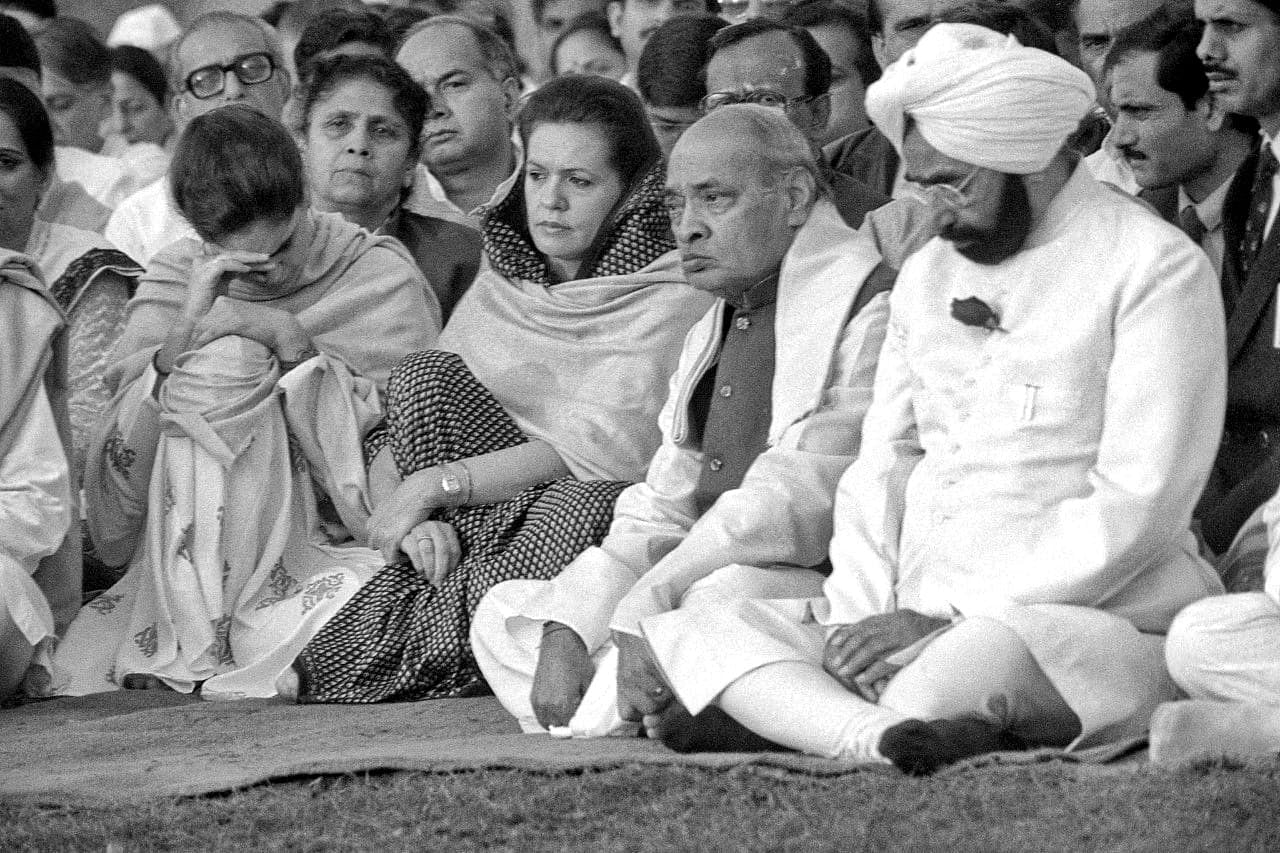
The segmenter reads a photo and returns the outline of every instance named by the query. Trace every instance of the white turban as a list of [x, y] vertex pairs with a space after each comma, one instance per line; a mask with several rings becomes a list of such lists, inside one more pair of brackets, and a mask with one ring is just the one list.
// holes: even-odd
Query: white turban
[[108, 36], [107, 45], [113, 47], [124, 45], [136, 46], [158, 54], [181, 34], [182, 30], [171, 12], [164, 5], [152, 4], [126, 12], [120, 15]]
[[1094, 104], [1096, 93], [1087, 74], [1046, 51], [1022, 46], [1016, 39], [973, 24], [938, 24], [886, 71], [867, 91], [867, 114], [901, 154], [908, 115], [928, 143], [943, 154], [977, 166], [1012, 174], [1029, 174], [1045, 169]]

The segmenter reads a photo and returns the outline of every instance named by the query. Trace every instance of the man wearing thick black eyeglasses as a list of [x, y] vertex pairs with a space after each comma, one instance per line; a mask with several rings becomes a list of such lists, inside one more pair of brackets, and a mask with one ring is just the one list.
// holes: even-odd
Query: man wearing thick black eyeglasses
[[[242, 104], [279, 120], [290, 90], [290, 80], [277, 37], [265, 23], [250, 17], [220, 10], [197, 18], [174, 46], [171, 86], [175, 90], [174, 109], [179, 128], [195, 117], [229, 104]], [[176, 239], [190, 235], [190, 228], [175, 212], [167, 197], [166, 182], [163, 178], [121, 202], [107, 225], [106, 234], [118, 247], [144, 265], [157, 252]]]

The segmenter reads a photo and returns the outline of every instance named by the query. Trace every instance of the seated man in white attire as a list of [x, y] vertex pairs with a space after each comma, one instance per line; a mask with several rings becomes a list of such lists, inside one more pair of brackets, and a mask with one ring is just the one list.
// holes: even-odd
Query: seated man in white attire
[[748, 595], [808, 597], [819, 593], [836, 483], [856, 453], [887, 316], [887, 291], [894, 278], [869, 243], [844, 224], [824, 185], [812, 149], [783, 111], [749, 104], [719, 108], [693, 125], [674, 146], [667, 172], [668, 207], [688, 284], [720, 298], [687, 337], [660, 422], [664, 439], [643, 481], [621, 493], [607, 539], [577, 557], [553, 581], [511, 581], [498, 585], [483, 599], [472, 623], [472, 648], [489, 684], [527, 732], [555, 727], [583, 737], [622, 729], [671, 695], [652, 696], [638, 628], [641, 619], [699, 598]]
[[656, 667], [682, 703], [644, 718], [647, 732], [677, 746], [698, 745], [695, 715], [712, 703], [757, 735], [783, 746], [827, 757], [892, 763], [907, 772], [925, 773], [970, 755], [1018, 746], [1090, 747], [1141, 737], [1155, 705], [1176, 693], [1162, 662], [1163, 634], [1179, 608], [1222, 589], [1214, 571], [1199, 557], [1188, 523], [1217, 447], [1224, 397], [1223, 320], [1214, 272], [1205, 256], [1179, 230], [1094, 180], [1065, 143], [1091, 107], [1095, 90], [1085, 74], [1056, 57], [972, 24], [939, 24], [868, 92], [868, 114], [902, 153], [911, 179], [936, 196], [940, 233], [904, 264], [891, 296], [891, 316], [859, 455], [838, 486], [826, 595], [809, 601], [735, 601], [679, 609], [640, 621]]
[[[258, 19], [232, 12], [216, 11], [198, 17], [173, 46], [170, 65], [173, 76], [175, 118], [180, 130], [193, 118], [232, 103], [241, 103], [279, 120], [290, 91], [290, 80], [278, 38], [269, 26]], [[106, 226], [105, 237], [144, 267], [162, 248], [179, 239], [196, 237], [194, 230], [178, 213], [168, 195], [167, 175], [122, 201]]]

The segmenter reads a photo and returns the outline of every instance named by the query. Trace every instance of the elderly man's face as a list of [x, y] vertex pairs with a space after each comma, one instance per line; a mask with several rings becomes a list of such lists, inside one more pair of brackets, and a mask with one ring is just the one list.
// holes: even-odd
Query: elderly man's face
[[1166, 0], [1080, 0], [1076, 10], [1076, 21], [1078, 32], [1079, 53], [1082, 67], [1100, 89], [1103, 63], [1116, 33], [1121, 29], [1139, 21], [1151, 14], [1162, 6]]
[[945, 155], [928, 143], [916, 127], [912, 126], [905, 136], [902, 153], [908, 181], [919, 186], [935, 217], [935, 233], [952, 243], [960, 254], [977, 263], [998, 264], [1020, 250], [1030, 232], [1033, 217], [1026, 189], [1020, 177], [975, 166]]
[[1195, 108], [1188, 110], [1179, 95], [1162, 88], [1156, 81], [1157, 54], [1152, 52], [1128, 53], [1112, 67], [1110, 99], [1116, 111], [1112, 139], [1131, 167], [1139, 184], [1145, 188], [1185, 184], [1211, 169], [1217, 158], [1219, 137], [1209, 129], [1211, 110], [1207, 97]]
[[700, 123], [684, 134], [672, 152], [667, 171], [667, 204], [686, 280], [693, 287], [736, 303], [749, 288], [777, 273], [799, 223], [785, 186], [788, 177], [770, 173], [760, 152], [726, 128], [709, 128]]
[[231, 103], [239, 103], [253, 108], [272, 118], [280, 118], [289, 89], [287, 72], [282, 68], [276, 67], [268, 80], [254, 84], [243, 84], [232, 70], [224, 72], [222, 92], [209, 98], [196, 98], [185, 86], [188, 75], [201, 68], [229, 65], [248, 55], [271, 52], [263, 32], [250, 23], [216, 21], [207, 24], [185, 38], [177, 51], [177, 73], [181, 91], [177, 99], [178, 113], [185, 121]]
[[707, 94], [730, 93], [740, 97], [752, 92], [771, 91], [786, 98], [788, 104], [784, 109], [789, 119], [808, 137], [816, 141], [825, 133], [830, 104], [828, 95], [808, 100], [805, 89], [805, 67], [800, 47], [789, 34], [782, 32], [766, 32], [725, 47], [713, 55], [706, 68]]
[[469, 29], [459, 25], [441, 25], [424, 29], [404, 43], [397, 55], [397, 61], [430, 95], [430, 105], [423, 131], [421, 160], [430, 168], [435, 169], [482, 160], [510, 145], [511, 117], [518, 95], [518, 84], [512, 79], [501, 81], [487, 68], [480, 46]]
[[1257, 117], [1270, 134], [1280, 133], [1280, 15], [1251, 0], [1195, 0], [1196, 17], [1206, 24], [1198, 52], [1210, 79], [1210, 91], [1226, 111]]

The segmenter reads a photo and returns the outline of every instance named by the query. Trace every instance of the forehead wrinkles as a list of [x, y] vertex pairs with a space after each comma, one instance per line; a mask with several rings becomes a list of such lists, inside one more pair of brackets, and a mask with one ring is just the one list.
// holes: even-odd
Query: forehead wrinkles
[[262, 33], [250, 24], [233, 24], [218, 21], [189, 34], [182, 42], [178, 54], [183, 74], [202, 67], [216, 63], [226, 63], [243, 54], [257, 52], [271, 52]]
[[787, 49], [786, 45], [766, 44], [760, 39], [752, 39], [733, 46], [715, 55], [708, 66], [707, 73], [708, 91], [716, 91], [741, 86], [778, 84], [794, 80], [803, 85], [804, 67], [798, 49]]

